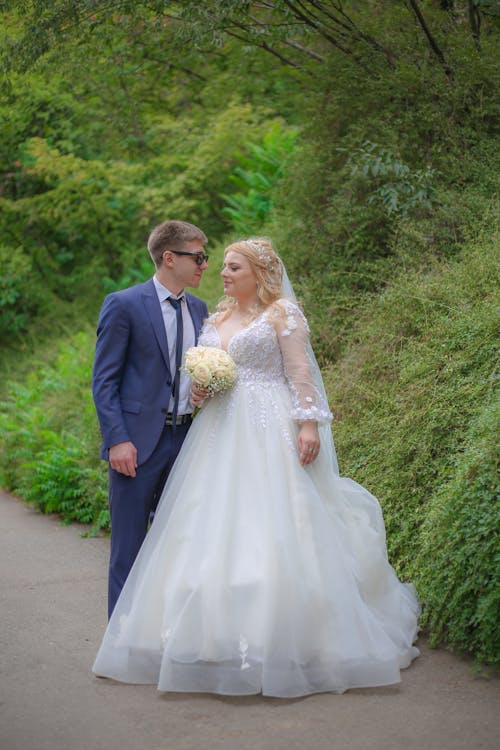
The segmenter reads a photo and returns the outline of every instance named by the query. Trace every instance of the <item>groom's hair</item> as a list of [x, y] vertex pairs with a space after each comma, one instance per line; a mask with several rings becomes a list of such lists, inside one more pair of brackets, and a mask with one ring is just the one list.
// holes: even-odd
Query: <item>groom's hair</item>
[[193, 240], [199, 240], [204, 244], [208, 241], [206, 236], [203, 231], [196, 226], [187, 222], [174, 220], [170, 220], [164, 222], [153, 229], [149, 236], [147, 245], [148, 250], [156, 268], [159, 268], [162, 262], [163, 253], [167, 250], [182, 250], [186, 242]]

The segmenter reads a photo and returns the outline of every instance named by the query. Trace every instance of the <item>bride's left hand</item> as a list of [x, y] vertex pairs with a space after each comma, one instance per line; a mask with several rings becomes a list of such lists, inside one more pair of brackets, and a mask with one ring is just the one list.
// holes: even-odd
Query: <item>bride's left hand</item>
[[196, 407], [201, 407], [209, 394], [208, 390], [204, 389], [192, 384], [191, 389], [191, 403]]
[[307, 465], [312, 463], [317, 458], [320, 447], [320, 442], [317, 422], [313, 421], [306, 421], [301, 424], [298, 436], [299, 459], [302, 465]]

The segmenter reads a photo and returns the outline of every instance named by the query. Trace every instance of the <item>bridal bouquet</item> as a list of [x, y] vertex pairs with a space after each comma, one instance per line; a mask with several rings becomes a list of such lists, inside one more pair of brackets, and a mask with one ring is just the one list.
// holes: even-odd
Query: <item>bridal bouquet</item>
[[185, 356], [184, 370], [198, 387], [205, 389], [212, 395], [231, 387], [235, 381], [237, 372], [235, 363], [228, 353], [218, 347], [196, 346], [188, 349]]

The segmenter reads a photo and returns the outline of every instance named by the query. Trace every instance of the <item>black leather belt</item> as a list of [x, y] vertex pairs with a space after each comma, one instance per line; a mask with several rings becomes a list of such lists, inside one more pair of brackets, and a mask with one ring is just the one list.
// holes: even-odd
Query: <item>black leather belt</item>
[[[185, 414], [183, 415], [177, 415], [175, 423], [177, 426], [192, 422], [192, 414]], [[174, 424], [173, 417], [172, 413], [167, 413], [166, 418], [166, 424], [171, 426]]]

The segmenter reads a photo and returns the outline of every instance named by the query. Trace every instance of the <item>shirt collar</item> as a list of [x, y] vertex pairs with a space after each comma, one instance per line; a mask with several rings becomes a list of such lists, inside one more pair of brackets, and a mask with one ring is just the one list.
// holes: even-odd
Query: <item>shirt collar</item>
[[153, 278], [154, 285], [160, 302], [165, 301], [170, 297], [181, 300], [184, 299], [185, 292], [183, 290], [180, 295], [176, 295], [172, 292], [159, 281], [155, 275]]

